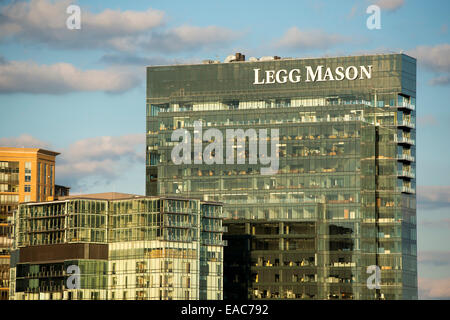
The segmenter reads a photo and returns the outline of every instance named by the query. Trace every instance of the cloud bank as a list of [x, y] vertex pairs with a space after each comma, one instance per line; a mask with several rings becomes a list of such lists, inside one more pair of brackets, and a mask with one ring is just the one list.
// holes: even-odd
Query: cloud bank
[[283, 36], [273, 44], [277, 47], [283, 48], [304, 50], [321, 49], [327, 49], [341, 43], [348, 42], [347, 38], [341, 35], [328, 33], [322, 30], [317, 29], [309, 30], [302, 30], [295, 26], [287, 30]]
[[419, 297], [421, 299], [450, 299], [450, 278], [437, 279], [418, 277]]
[[450, 186], [417, 186], [417, 200], [419, 208], [427, 209], [431, 209], [450, 208]]
[[[450, 267], [450, 251], [419, 251], [418, 254], [418, 263], [421, 264], [425, 264], [435, 266], [446, 266]], [[447, 223], [450, 222], [450, 219], [447, 219]]]
[[66, 13], [67, 6], [74, 4], [71, 0], [56, 1], [42, 0], [32, 0], [28, 2], [20, 1], [14, 1], [0, 9], [0, 39], [13, 38], [24, 41], [44, 43], [53, 47], [81, 49], [79, 48], [87, 48], [109, 47], [123, 50], [129, 39], [163, 25], [164, 19], [164, 13], [150, 8], [145, 11], [124, 11], [107, 9], [96, 14], [81, 8], [81, 30], [71, 30], [67, 28], [66, 21], [70, 15]]
[[11, 147], [38, 148], [47, 149], [51, 148], [51, 144], [48, 143], [38, 139], [28, 134], [23, 134], [17, 137], [4, 138], [0, 138], [0, 146], [3, 147]]
[[379, 6], [382, 10], [391, 11], [391, 12], [395, 11], [404, 5], [404, 0], [380, 0], [375, 3], [375, 4]]
[[0, 7], [0, 41], [14, 40], [23, 42], [44, 44], [54, 48], [71, 49], [105, 49], [123, 51], [134, 51], [138, 49], [151, 49], [158, 52], [172, 52], [182, 50], [196, 50], [208, 47], [226, 44], [236, 38], [239, 34], [229, 29], [215, 26], [198, 27], [186, 25], [173, 28], [165, 28], [166, 17], [164, 12], [150, 8], [144, 11], [120, 10], [107, 9], [98, 13], [94, 13], [81, 6], [81, 30], [71, 30], [66, 27], [66, 20], [71, 16], [65, 12], [68, 6], [75, 3], [69, 0], [58, 1], [42, 0], [32, 0], [28, 2], [16, 1]]
[[[86, 179], [97, 180], [98, 183], [108, 184], [123, 177], [133, 166], [138, 166], [145, 167], [145, 133], [141, 134], [132, 134], [114, 137], [110, 136], [95, 137], [79, 140], [71, 144], [66, 149], [54, 150], [61, 153], [56, 159], [56, 169], [55, 173], [56, 183], [65, 185], [71, 187], [71, 192], [78, 192], [83, 186], [83, 190], [92, 186], [86, 184]], [[52, 144], [25, 134], [18, 137], [0, 138], [0, 146], [19, 147], [38, 147], [53, 150]]]
[[102, 91], [110, 93], [121, 93], [137, 86], [142, 82], [138, 75], [130, 70], [122, 68], [110, 68], [103, 70], [82, 70], [68, 63], [57, 63], [49, 65], [40, 64], [30, 61], [11, 61], [0, 64], [0, 93], [21, 93], [44, 94], [62, 94], [71, 92], [90, 91]]
[[430, 82], [431, 85], [444, 85], [442, 86], [450, 85], [450, 44], [445, 43], [432, 46], [419, 46], [412, 50], [408, 52], [411, 56], [416, 57], [419, 65], [421, 65], [430, 71], [436, 73], [436, 75]]

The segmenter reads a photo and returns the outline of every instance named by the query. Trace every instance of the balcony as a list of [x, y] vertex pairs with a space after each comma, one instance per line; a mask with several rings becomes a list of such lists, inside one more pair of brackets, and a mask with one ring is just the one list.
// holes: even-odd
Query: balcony
[[414, 111], [415, 109], [415, 105], [413, 105], [408, 103], [404, 103], [396, 106], [394, 106], [395, 108], [404, 109], [411, 110], [409, 111]]
[[162, 211], [163, 214], [180, 214], [195, 215], [199, 213], [195, 210], [191, 209], [184, 209], [165, 207]]
[[402, 120], [404, 121], [398, 121], [396, 125], [399, 127], [406, 127], [412, 129], [413, 129], [415, 128], [415, 124], [413, 122], [406, 120]]
[[415, 189], [405, 186], [401, 186], [403, 187], [400, 187], [400, 192], [406, 193], [415, 194]]
[[201, 241], [203, 245], [212, 245], [227, 246], [228, 244], [227, 240], [222, 240], [206, 239], [202, 239], [202, 241]]
[[405, 170], [401, 171], [397, 174], [399, 178], [400, 177], [404, 177], [412, 179], [416, 178], [415, 177], [415, 173], [411, 171], [408, 171]]
[[401, 144], [415, 145], [415, 140], [407, 137], [402, 137], [394, 136], [394, 142]]
[[217, 212], [213, 211], [209, 212], [210, 211], [204, 211], [203, 213], [202, 211], [202, 216], [206, 218], [221, 219], [224, 217], [224, 212]]
[[397, 160], [402, 161], [408, 161], [413, 162], [415, 161], [415, 157], [407, 154], [401, 154], [397, 156]]
[[204, 225], [203, 227], [203, 231], [210, 232], [222, 232], [220, 233], [228, 232], [228, 228], [225, 226], [216, 226]]
[[183, 235], [182, 236], [168, 235], [166, 234], [161, 237], [160, 240], [168, 241], [181, 242], [191, 242], [196, 241], [196, 239], [192, 237]]
[[188, 229], [195, 228], [196, 225], [194, 223], [190, 222], [184, 222], [172, 221], [164, 220], [164, 227], [177, 228]]

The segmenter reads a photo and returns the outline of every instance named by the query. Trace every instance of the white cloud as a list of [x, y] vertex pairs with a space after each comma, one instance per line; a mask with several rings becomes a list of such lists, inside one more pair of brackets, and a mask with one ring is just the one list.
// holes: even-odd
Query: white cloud
[[427, 126], [433, 126], [438, 125], [439, 122], [438, 121], [433, 115], [429, 114], [426, 115], [417, 117], [417, 124], [424, 127]]
[[434, 219], [436, 220], [430, 219], [426, 219], [421, 221], [420, 224], [425, 227], [434, 228], [441, 228], [450, 229], [450, 218], [445, 218], [441, 219]]
[[422, 64], [429, 69], [433, 71], [440, 72], [450, 72], [450, 44], [445, 43], [434, 46], [419, 46], [409, 52], [409, 54], [417, 58], [418, 62]]
[[445, 43], [432, 46], [419, 46], [409, 51], [408, 54], [412, 56], [417, 58], [418, 63], [430, 71], [436, 73], [436, 75], [430, 82], [431, 85], [450, 85], [450, 44]]
[[52, 146], [48, 143], [40, 140], [28, 134], [23, 134], [17, 137], [4, 138], [0, 138], [0, 146], [5, 147], [17, 147], [22, 148], [20, 147], [29, 148], [37, 148], [48, 149]]
[[[438, 278], [418, 277], [419, 299], [450, 299], [450, 278], [442, 277]], [[430, 270], [435, 270], [437, 275], [437, 268], [444, 270], [450, 266], [450, 251], [423, 251], [419, 250], [417, 258], [420, 270], [431, 268]]]
[[141, 160], [145, 158], [144, 150], [140, 153], [135, 152], [134, 147], [138, 144], [145, 144], [145, 134], [132, 134], [118, 137], [105, 136], [83, 139], [71, 144], [67, 151], [65, 153], [65, 157], [71, 161], [98, 160], [102, 160], [106, 158], [111, 159], [116, 159], [126, 155], [126, 156]]
[[[419, 250], [417, 259], [419, 264], [424, 264], [436, 266], [450, 266], [450, 251], [420, 251]], [[446, 222], [449, 223], [449, 221]]]
[[123, 92], [137, 86], [141, 81], [134, 71], [121, 68], [111, 68], [104, 70], [81, 70], [68, 63], [57, 63], [50, 65], [41, 65], [34, 62], [24, 61], [10, 61], [0, 65], [0, 93], [34, 93], [61, 94], [70, 92], [85, 91], [103, 91], [111, 93], [118, 93]]
[[121, 176], [126, 175], [127, 171], [133, 166], [142, 166], [143, 171], [145, 167], [145, 133], [141, 134], [133, 134], [116, 137], [107, 136], [90, 138], [77, 141], [69, 146], [67, 149], [62, 150], [57, 162], [56, 173], [56, 178], [64, 184], [71, 186], [73, 191], [77, 191], [87, 178], [97, 178], [102, 184], [107, 184], [112, 181], [120, 179]]
[[380, 0], [375, 3], [375, 4], [379, 6], [382, 9], [388, 11], [394, 11], [398, 9], [404, 5], [404, 0]]
[[152, 9], [148, 9], [145, 11], [129, 11], [131, 10], [123, 11], [107, 9], [99, 14], [94, 14], [88, 11], [87, 10], [82, 19], [83, 26], [96, 31], [101, 34], [118, 35], [128, 35], [133, 33], [137, 33], [150, 30], [163, 24], [164, 18], [164, 13], [161, 11]]
[[430, 80], [430, 84], [434, 86], [445, 86], [450, 84], [450, 75], [442, 75], [444, 76], [439, 76], [434, 78]]
[[110, 65], [131, 66], [142, 67], [146, 66], [163, 65], [191, 64], [201, 63], [201, 59], [183, 59], [169, 58], [163, 55], [155, 56], [144, 56], [129, 54], [120, 54], [105, 54], [100, 58], [99, 62]]
[[120, 178], [125, 176], [132, 166], [141, 166], [143, 171], [145, 167], [145, 133], [140, 134], [132, 134], [114, 137], [110, 136], [95, 137], [79, 140], [71, 144], [67, 148], [55, 150], [50, 143], [38, 139], [26, 134], [17, 137], [3, 138], [0, 139], [0, 146], [19, 147], [27, 147], [34, 148], [38, 147], [56, 151], [61, 153], [56, 159], [56, 166], [55, 173], [56, 183], [65, 185], [71, 187], [71, 192], [78, 192], [83, 185], [83, 191], [92, 187], [92, 181], [86, 185], [86, 180], [93, 179], [97, 179], [97, 183], [105, 185]]
[[418, 281], [419, 291], [419, 299], [450, 299], [450, 278], [443, 278], [439, 279], [427, 278], [419, 277]]
[[417, 189], [417, 200], [420, 207], [431, 209], [446, 208], [450, 207], [450, 186], [418, 186]]
[[184, 50], [197, 50], [207, 47], [227, 44], [239, 35], [235, 32], [229, 29], [216, 26], [199, 27], [186, 25], [164, 30], [165, 20], [164, 12], [150, 8], [144, 11], [124, 11], [107, 9], [98, 13], [94, 13], [81, 6], [81, 30], [69, 30], [66, 26], [66, 21], [69, 16], [66, 12], [66, 8], [74, 1], [66, 0], [61, 1], [39, 0], [31, 0], [30, 2], [18, 1], [0, 7], [0, 40], [10, 40], [44, 44], [55, 48], [84, 49], [110, 49], [127, 52], [131, 52], [140, 49], [150, 49], [160, 52], [170, 52]]
[[69, 16], [66, 12], [67, 7], [74, 3], [69, 0], [58, 1], [42, 0], [31, 0], [30, 2], [20, 1], [15, 1], [0, 8], [0, 38], [14, 38], [15, 41], [22, 40], [47, 44], [54, 47], [72, 48], [76, 49], [85, 48], [109, 47], [121, 50], [130, 50], [126, 45], [132, 45], [132, 37], [148, 32], [164, 24], [164, 13], [150, 8], [145, 11], [124, 11], [107, 9], [99, 13], [92, 13], [81, 6], [81, 30], [69, 30], [66, 26], [66, 21]]
[[349, 40], [347, 38], [338, 34], [330, 34], [318, 29], [312, 30], [301, 30], [294, 26], [287, 30], [285, 34], [275, 43], [275, 46], [280, 47], [295, 49], [326, 49], [331, 47], [339, 43], [347, 42]]
[[220, 27], [215, 26], [199, 27], [185, 25], [172, 29], [171, 33], [177, 37], [177, 38], [185, 43], [192, 45], [203, 45], [212, 43], [217, 42], [229, 41], [236, 37], [236, 34], [228, 29]]
[[161, 32], [153, 32], [150, 37], [142, 38], [138, 41], [138, 45], [144, 48], [151, 49], [155, 51], [166, 52], [173, 52], [185, 50], [196, 50], [201, 48], [205, 48], [222, 46], [231, 42], [239, 37], [238, 33], [226, 28], [215, 26], [198, 27], [194, 26], [185, 25]]

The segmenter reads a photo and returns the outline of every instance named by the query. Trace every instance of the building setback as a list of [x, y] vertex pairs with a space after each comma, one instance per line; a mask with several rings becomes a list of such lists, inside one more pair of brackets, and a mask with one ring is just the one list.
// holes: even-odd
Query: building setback
[[[225, 63], [206, 61], [202, 64], [147, 67], [147, 148], [146, 195], [155, 195], [194, 197], [223, 202], [228, 230], [226, 236], [229, 245], [225, 248], [224, 297], [246, 299], [417, 299], [417, 268], [415, 154], [416, 59], [403, 54], [387, 54], [308, 59], [282, 59], [278, 57], [252, 58], [247, 62], [241, 53], [227, 58]], [[250, 163], [252, 135], [264, 129], [279, 134], [256, 138], [268, 145], [268, 154]], [[218, 136], [226, 138], [222, 145], [232, 144], [232, 162], [224, 161], [227, 150], [213, 149]], [[271, 151], [278, 155], [278, 167], [270, 175], [263, 171]], [[227, 138], [230, 130], [243, 130], [244, 139]], [[381, 275], [379, 288], [374, 288], [373, 274], [378, 267]], [[200, 133], [199, 122], [202, 130], [217, 129], [206, 135]], [[238, 161], [243, 154], [246, 162]]]
[[42, 149], [34, 148], [20, 148], [0, 147], [0, 300], [7, 300], [9, 289], [9, 273], [11, 238], [11, 231], [10, 220], [19, 203], [33, 201], [44, 201], [53, 200], [54, 196], [55, 168], [55, 158], [59, 153]]
[[[222, 207], [220, 203], [172, 197], [148, 197], [117, 193], [96, 194], [64, 197], [57, 201], [21, 204], [14, 217], [14, 243], [11, 260], [11, 280], [10, 299], [19, 300], [75, 299], [80, 300], [120, 300], [223, 299], [223, 247], [226, 243], [222, 238]], [[78, 283], [74, 276], [79, 271]]]

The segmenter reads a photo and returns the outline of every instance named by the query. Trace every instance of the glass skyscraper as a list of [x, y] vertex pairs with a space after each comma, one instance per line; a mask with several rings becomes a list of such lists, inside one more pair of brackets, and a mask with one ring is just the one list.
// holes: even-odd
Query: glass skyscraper
[[[308, 59], [284, 59], [277, 57], [251, 58], [249, 62], [239, 53], [224, 62], [206, 61], [202, 64], [147, 67], [147, 140], [146, 195], [180, 196], [223, 202], [226, 219], [228, 244], [225, 248], [224, 297], [250, 299], [417, 299], [417, 268], [415, 154], [416, 59], [403, 54], [387, 54]], [[272, 151], [277, 157], [278, 165], [274, 172], [264, 172]], [[185, 144], [181, 163], [174, 160], [174, 149]], [[258, 147], [256, 162], [254, 157], [255, 133]], [[242, 130], [245, 138], [238, 140], [236, 130]]]

